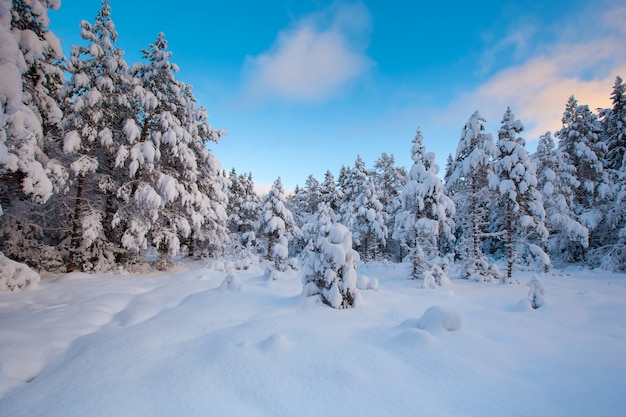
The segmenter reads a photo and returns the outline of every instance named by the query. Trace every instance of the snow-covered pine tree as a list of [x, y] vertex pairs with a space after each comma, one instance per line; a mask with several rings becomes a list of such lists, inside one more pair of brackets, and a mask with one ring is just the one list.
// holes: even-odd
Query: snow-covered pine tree
[[[226, 132], [221, 132], [216, 136], [207, 139], [203, 136], [199, 136], [200, 140], [191, 141], [189, 146], [196, 155], [198, 163], [198, 175], [196, 184], [188, 184], [194, 206], [188, 213], [192, 227], [190, 236], [187, 241], [190, 255], [201, 258], [223, 256], [229, 243], [229, 236], [227, 224], [228, 218], [227, 211], [229, 182], [227, 177], [221, 173], [221, 165], [218, 159], [207, 149], [208, 141], [218, 141], [220, 136]], [[198, 110], [201, 115], [202, 125], [208, 125], [206, 117], [206, 110], [202, 108]], [[194, 100], [188, 103], [193, 105]]]
[[332, 216], [337, 216], [338, 211], [340, 207], [343, 195], [337, 186], [335, 179], [331, 171], [327, 170], [325, 174], [324, 181], [320, 185], [320, 195], [321, 201], [325, 203], [332, 212]]
[[601, 113], [603, 128], [603, 133], [602, 138], [606, 146], [606, 152], [603, 163], [605, 169], [620, 171], [626, 166], [626, 87], [623, 82], [622, 78], [618, 76], [615, 81], [614, 87], [610, 97], [612, 101], [613, 107], [609, 109], [605, 109]]
[[403, 188], [407, 181], [408, 175], [406, 168], [396, 166], [394, 156], [383, 152], [374, 165], [374, 169], [371, 174], [374, 180], [380, 201], [386, 214], [389, 238], [387, 239], [383, 254], [385, 258], [396, 261], [401, 260], [397, 254], [401, 253], [400, 243], [392, 237], [394, 232], [395, 216], [399, 208], [398, 198]]
[[603, 246], [606, 242], [606, 220], [604, 216], [606, 212], [606, 202], [613, 195], [609, 177], [602, 164], [602, 159], [606, 152], [606, 145], [599, 137], [601, 126], [596, 115], [590, 111], [588, 105], [579, 105], [576, 99], [572, 96], [568, 101], [562, 118], [563, 128], [554, 134], [559, 140], [559, 149], [567, 155], [569, 161], [577, 170], [577, 179], [582, 185], [575, 190], [574, 201], [574, 209], [578, 216], [578, 220], [589, 230], [589, 245], [591, 249]]
[[269, 192], [263, 199], [263, 203], [260, 211], [259, 222], [259, 233], [266, 239], [267, 243], [266, 259], [272, 261], [274, 269], [278, 271], [285, 271], [287, 267], [287, 260], [289, 255], [288, 244], [291, 238], [300, 234], [300, 231], [294, 220], [292, 212], [286, 206], [286, 200], [280, 176], [273, 184]]
[[64, 186], [67, 174], [63, 166], [56, 158], [60, 153], [60, 136], [62, 112], [58, 103], [58, 93], [64, 81], [62, 66], [64, 60], [59, 40], [49, 28], [48, 8], [58, 9], [60, 1], [26, 0], [0, 0], [0, 244], [8, 257], [41, 269], [54, 269], [63, 264], [54, 247], [58, 236], [45, 226], [56, 217], [50, 211], [50, 196]]
[[555, 147], [554, 141], [550, 132], [547, 132], [539, 138], [536, 153], [531, 157], [537, 168], [538, 188], [542, 194], [543, 203], [546, 214], [546, 219], [545, 223], [549, 233], [547, 248], [551, 258], [561, 260], [565, 262], [573, 262], [581, 260], [582, 250], [588, 247], [588, 229], [577, 221], [576, 214], [572, 211], [574, 196], [574, 191], [580, 184], [576, 177], [576, 168], [570, 164], [564, 153]]
[[322, 302], [334, 308], [340, 309], [359, 306], [361, 302], [357, 286], [356, 264], [359, 258], [358, 254], [352, 247], [351, 233], [345, 226], [334, 221], [332, 212], [325, 203], [321, 203], [310, 225], [312, 236], [303, 257], [302, 279], [303, 283], [303, 295], [308, 296], [319, 295]]
[[382, 250], [385, 246], [388, 235], [387, 222], [387, 214], [378, 196], [378, 191], [373, 178], [369, 177], [360, 189], [360, 193], [356, 197], [354, 203], [353, 228], [354, 232], [352, 233], [355, 245], [357, 250], [365, 262], [379, 259]]
[[122, 250], [119, 246], [119, 236], [112, 228], [111, 223], [119, 202], [115, 194], [122, 179], [115, 167], [115, 157], [125, 138], [124, 124], [131, 111], [129, 96], [132, 89], [132, 81], [128, 75], [128, 66], [123, 57], [123, 51], [115, 45], [118, 35], [111, 17], [111, 10], [108, 0], [102, 0], [102, 8], [98, 13], [93, 24], [86, 21], [81, 22], [81, 36], [86, 42], [85, 46], [73, 45], [67, 70], [71, 77], [63, 87], [64, 129], [64, 142], [63, 147], [71, 173], [69, 191], [62, 196], [61, 206], [67, 206], [71, 202], [67, 216], [67, 233], [69, 237], [69, 253], [68, 270], [103, 271], [115, 268]]
[[27, 0], [0, 0], [0, 63], [1, 67], [0, 88], [0, 177], [1, 181], [0, 196], [0, 214], [14, 203], [29, 198], [38, 203], [46, 202], [54, 191], [55, 179], [63, 183], [64, 171], [57, 161], [51, 160], [47, 152], [48, 147], [56, 148], [62, 113], [58, 104], [57, 94], [65, 78], [60, 66], [63, 57], [59, 39], [49, 28], [48, 8], [57, 9], [61, 1]]
[[395, 238], [399, 239], [408, 250], [411, 261], [411, 276], [415, 279], [434, 280], [439, 286], [447, 280], [440, 255], [439, 246], [439, 240], [441, 236], [449, 240], [454, 240], [453, 233], [454, 224], [452, 217], [455, 212], [454, 202], [444, 192], [444, 185], [438, 176], [439, 168], [435, 161], [435, 153], [426, 152], [421, 131], [419, 127], [412, 142], [411, 157], [414, 163], [409, 172], [407, 181], [399, 197], [400, 208], [395, 218]]
[[230, 241], [234, 245], [233, 252], [238, 260], [241, 268], [246, 268], [250, 265], [258, 262], [257, 255], [257, 239], [256, 235], [258, 226], [259, 212], [261, 205], [261, 199], [255, 191], [251, 173], [238, 175], [233, 167], [229, 175], [230, 185], [228, 193], [228, 203], [227, 207], [228, 219], [228, 226], [230, 233]]
[[359, 155], [357, 157], [353, 168], [342, 166], [338, 179], [339, 188], [342, 194], [342, 201], [339, 209], [339, 213], [341, 221], [353, 233], [355, 232], [354, 223], [357, 212], [356, 200], [366, 186], [369, 176], [369, 170], [367, 169], [363, 160]]
[[488, 177], [493, 170], [492, 156], [496, 153], [492, 135], [485, 132], [485, 120], [476, 110], [463, 128], [453, 163], [449, 170], [450, 174], [445, 185], [446, 194], [453, 199], [457, 211], [453, 218], [457, 227], [457, 243], [456, 250], [463, 261], [463, 277], [475, 280], [491, 280], [499, 278], [499, 273], [496, 267], [490, 264], [482, 252], [481, 246], [486, 233], [485, 229], [487, 225], [488, 209], [493, 194], [488, 185]]
[[[125, 203], [115, 214], [113, 224], [123, 230], [122, 247], [140, 254], [153, 244], [159, 252], [157, 267], [164, 268], [181, 249], [181, 242], [195, 236], [196, 230], [212, 223], [225, 222], [224, 202], [221, 196], [210, 193], [223, 191], [224, 182], [213, 176], [219, 174], [219, 167], [209, 154], [204, 152], [206, 143], [210, 141], [217, 142], [225, 132], [214, 130], [208, 123], [206, 109], [196, 107], [196, 101], [189, 86], [175, 79], [178, 67], [170, 62], [171, 52], [167, 50], [167, 43], [163, 34], [159, 34], [156, 41], [143, 51], [146, 62], [133, 65], [130, 72], [139, 80], [133, 91], [136, 112], [125, 123], [126, 144], [119, 149], [116, 160], [116, 166], [125, 168], [127, 176], [117, 194]], [[221, 236], [225, 232], [225, 228], [216, 233]], [[202, 164], [213, 164], [208, 168]], [[199, 240], [207, 238], [202, 235]]]
[[577, 169], [577, 176], [582, 185], [575, 191], [576, 201], [584, 209], [591, 207], [606, 196], [609, 191], [604, 176], [604, 168], [602, 164], [602, 159], [607, 150], [606, 145], [600, 138], [601, 126], [596, 115], [592, 113], [587, 105], [580, 105], [572, 95], [567, 103], [562, 119], [563, 127], [555, 135], [559, 140], [559, 149], [567, 155], [570, 161]]
[[619, 271], [626, 271], [626, 93], [623, 81], [619, 75], [616, 80], [610, 97], [613, 104], [612, 108], [601, 111], [603, 128], [602, 140], [606, 146], [606, 152], [603, 162], [604, 167], [612, 188], [613, 199], [606, 201], [604, 213], [604, 226], [596, 234], [604, 235], [604, 240], [597, 245], [591, 260], [593, 265], [599, 265], [605, 269]]
[[535, 165], [531, 160], [525, 148], [525, 141], [520, 135], [524, 128], [523, 124], [517, 119], [508, 107], [504, 114], [498, 134], [497, 148], [493, 164], [493, 171], [490, 175], [489, 182], [492, 189], [496, 191], [496, 203], [493, 208], [497, 218], [501, 219], [498, 232], [502, 232], [507, 255], [507, 271], [503, 281], [510, 280], [512, 276], [512, 270], [524, 257], [527, 262], [538, 262], [545, 267], [550, 263], [548, 255], [542, 249], [548, 237], [548, 232], [545, 226], [545, 212], [541, 194], [537, 188], [538, 184]]

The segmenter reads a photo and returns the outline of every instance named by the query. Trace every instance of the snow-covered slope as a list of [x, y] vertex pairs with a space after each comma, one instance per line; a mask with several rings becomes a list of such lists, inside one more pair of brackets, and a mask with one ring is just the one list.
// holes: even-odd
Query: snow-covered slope
[[27, 291], [0, 294], [0, 416], [107, 416], [549, 416], [622, 416], [626, 407], [626, 301], [626, 276], [592, 271], [559, 271], [539, 277], [546, 291], [546, 305], [533, 311], [527, 298], [530, 274], [518, 274], [521, 285], [477, 283], [454, 279], [452, 285], [432, 290], [421, 289], [418, 281], [406, 280], [408, 266], [373, 263], [359, 267], [359, 272], [379, 281], [378, 291], [361, 290], [362, 307], [337, 311], [302, 295], [302, 284], [296, 272], [271, 282], [263, 276], [263, 263], [249, 271], [236, 273], [222, 286], [227, 273], [198, 263], [172, 275], [97, 275], [71, 274], [45, 279]]

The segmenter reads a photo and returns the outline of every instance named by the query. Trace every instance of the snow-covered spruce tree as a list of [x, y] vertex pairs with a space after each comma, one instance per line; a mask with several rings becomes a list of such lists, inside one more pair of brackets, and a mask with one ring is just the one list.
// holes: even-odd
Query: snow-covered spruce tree
[[409, 172], [408, 179], [399, 197], [400, 208], [395, 217], [395, 238], [401, 241], [408, 250], [411, 262], [411, 276], [415, 279], [422, 279], [426, 282], [434, 281], [439, 286], [447, 280], [439, 249], [439, 240], [441, 235], [450, 240], [454, 240], [453, 233], [454, 224], [452, 217], [456, 210], [453, 202], [444, 192], [444, 187], [441, 180], [437, 175], [440, 167], [435, 163], [435, 153], [426, 152], [421, 131], [419, 127], [412, 142], [411, 157], [414, 163]]
[[261, 199], [255, 191], [251, 173], [238, 175], [233, 167], [229, 176], [230, 184], [228, 192], [228, 203], [227, 208], [228, 218], [227, 222], [230, 233], [230, 242], [234, 245], [233, 252], [240, 262], [242, 268], [246, 268], [250, 265], [257, 262], [257, 230], [258, 226], [259, 212], [261, 205]]
[[[197, 183], [188, 185], [194, 206], [188, 213], [192, 227], [190, 236], [187, 240], [189, 254], [199, 258], [223, 256], [229, 241], [229, 236], [227, 224], [228, 217], [227, 213], [228, 195], [227, 191], [229, 184], [228, 178], [222, 174], [220, 162], [210, 151], [207, 147], [209, 141], [217, 142], [225, 132], [217, 132], [211, 129], [211, 133], [207, 137], [205, 132], [198, 134], [199, 140], [192, 140], [189, 146], [196, 155], [198, 163], [198, 170]], [[198, 112], [200, 123], [196, 127], [202, 129], [210, 128], [205, 108], [199, 108]], [[187, 103], [193, 107], [196, 100], [191, 100]], [[194, 125], [192, 124], [187, 128], [193, 132]]]
[[462, 276], [469, 279], [490, 281], [499, 278], [499, 273], [496, 267], [490, 264], [482, 251], [481, 247], [483, 240], [487, 234], [486, 230], [489, 206], [494, 193], [488, 188], [488, 178], [493, 170], [493, 163], [492, 158], [496, 151], [492, 135], [484, 131], [485, 120], [476, 110], [463, 128], [453, 163], [445, 187], [446, 194], [450, 196], [455, 203], [456, 213], [453, 219], [457, 227], [457, 240], [456, 251], [463, 261], [463, 271]]
[[56, 158], [60, 153], [60, 137], [62, 113], [58, 103], [58, 93], [64, 80], [62, 65], [64, 59], [59, 40], [49, 28], [48, 8], [57, 9], [61, 3], [57, 1], [27, 0], [0, 0], [0, 244], [8, 257], [26, 263], [37, 269], [56, 269], [63, 263], [54, 247], [59, 238], [53, 229], [47, 227], [56, 217], [50, 210], [50, 197], [64, 185], [67, 175], [63, 166]]
[[576, 214], [572, 211], [574, 196], [574, 191], [580, 184], [576, 178], [576, 168], [570, 164], [563, 152], [556, 148], [550, 132], [547, 132], [539, 138], [536, 153], [530, 157], [537, 166], [538, 189], [541, 191], [546, 217], [545, 223], [549, 233], [547, 249], [552, 259], [558, 259], [568, 263], [581, 260], [582, 252], [588, 245], [588, 229], [577, 221]]
[[220, 237], [225, 235], [225, 214], [223, 197], [210, 194], [220, 190], [220, 180], [211, 176], [219, 174], [219, 168], [204, 146], [210, 141], [217, 142], [225, 132], [215, 130], [208, 124], [206, 110], [195, 106], [196, 101], [189, 86], [175, 79], [178, 67], [170, 61], [171, 53], [167, 49], [167, 43], [162, 33], [144, 54], [147, 62], [133, 65], [130, 72], [138, 79], [133, 91], [133, 103], [135, 110], [133, 117], [125, 122], [126, 144], [118, 149], [115, 166], [124, 168], [126, 178], [116, 193], [124, 203], [114, 215], [113, 225], [122, 231], [122, 246], [138, 254], [142, 253], [151, 245], [158, 249], [159, 257], [156, 267], [165, 268], [173, 256], [181, 251], [181, 243], [192, 237], [198, 240], [205, 240], [209, 237], [198, 235], [204, 226], [224, 221], [224, 228], [217, 233]]
[[606, 201], [604, 215], [604, 227], [599, 230], [599, 234], [604, 235], [604, 239], [590, 255], [592, 265], [598, 265], [605, 269], [619, 271], [626, 271], [626, 96], [625, 87], [622, 79], [617, 76], [611, 96], [613, 107], [601, 112], [603, 128], [602, 139], [607, 151], [603, 161], [605, 172], [609, 179], [612, 189], [613, 199]]
[[355, 246], [361, 257], [365, 262], [379, 259], [382, 251], [384, 249], [388, 235], [387, 222], [387, 215], [382, 204], [379, 199], [377, 189], [373, 179], [371, 177], [366, 179], [365, 183], [356, 197], [354, 204], [353, 227], [353, 237]]
[[587, 105], [579, 105], [573, 95], [568, 101], [562, 118], [563, 128], [554, 134], [559, 140], [559, 149], [567, 155], [568, 160], [577, 170], [577, 178], [581, 185], [574, 191], [574, 209], [578, 216], [578, 220], [589, 230], [589, 245], [590, 249], [602, 246], [606, 243], [606, 224], [605, 214], [607, 210], [606, 203], [612, 196], [612, 190], [609, 177], [602, 164], [602, 159], [606, 152], [606, 145], [599, 137], [601, 126], [596, 115], [590, 111]]
[[111, 18], [111, 11], [108, 0], [103, 0], [101, 9], [98, 13], [93, 24], [86, 21], [81, 21], [81, 35], [87, 45], [81, 46], [73, 45], [67, 70], [71, 77], [63, 87], [64, 133], [63, 148], [71, 173], [69, 190], [61, 196], [59, 204], [68, 207], [66, 232], [68, 237], [69, 251], [68, 270], [103, 271], [115, 268], [124, 252], [119, 243], [120, 236], [113, 230], [111, 223], [119, 202], [115, 194], [121, 182], [120, 171], [115, 169], [115, 156], [125, 140], [124, 123], [132, 115], [129, 95], [132, 89], [132, 81], [128, 75], [128, 66], [123, 57], [123, 51], [115, 45], [118, 36]]
[[617, 76], [615, 82], [610, 98], [614, 107], [601, 111], [603, 130], [602, 139], [606, 146], [606, 152], [603, 162], [604, 168], [609, 170], [620, 171], [626, 166], [626, 87], [623, 82], [622, 78]]
[[294, 220], [292, 212], [286, 206], [286, 200], [280, 176], [273, 184], [269, 192], [264, 198], [259, 217], [259, 233], [266, 239], [267, 243], [266, 259], [272, 261], [274, 269], [278, 271], [285, 271], [288, 265], [287, 262], [289, 254], [289, 249], [288, 245], [291, 238], [300, 234], [300, 231]]
[[321, 201], [325, 203], [331, 211], [333, 216], [337, 216], [341, 203], [343, 195], [337, 186], [335, 179], [333, 175], [330, 170], [327, 170], [325, 174], [324, 181], [320, 185], [320, 197]]
[[374, 169], [372, 173], [380, 201], [386, 214], [387, 222], [387, 226], [389, 237], [383, 250], [383, 256], [388, 259], [395, 261], [401, 261], [401, 249], [400, 242], [393, 238], [394, 226], [394, 220], [399, 207], [398, 197], [407, 181], [408, 175], [406, 168], [396, 166], [394, 156], [383, 152], [374, 165]]
[[501, 220], [497, 226], [496, 233], [502, 232], [507, 255], [507, 271], [503, 281], [510, 280], [512, 276], [512, 270], [520, 261], [524, 260], [528, 263], [538, 263], [545, 267], [550, 263], [549, 257], [542, 249], [548, 237], [548, 232], [545, 226], [545, 212], [541, 194], [537, 188], [538, 184], [535, 165], [531, 160], [527, 152], [524, 139], [518, 135], [525, 129], [523, 125], [508, 107], [504, 114], [498, 134], [497, 148], [489, 181], [491, 188], [496, 191], [492, 213], [497, 213], [495, 217]]
[[60, 1], [26, 0], [0, 0], [0, 97], [0, 215], [15, 203], [29, 198], [38, 203], [46, 202], [54, 191], [54, 179], [63, 180], [64, 174], [58, 162], [49, 158], [47, 147], [54, 147], [58, 137], [62, 113], [58, 105], [57, 93], [63, 83], [64, 75], [60, 67], [63, 57], [59, 39], [49, 28], [48, 8], [58, 9]]
[[355, 161], [354, 168], [342, 167], [338, 179], [339, 188], [342, 194], [342, 201], [339, 209], [340, 221], [343, 224], [354, 234], [354, 223], [357, 212], [356, 200], [366, 186], [369, 177], [369, 173], [362, 158], [358, 155]]
[[303, 291], [304, 296], [312, 296], [319, 295], [322, 302], [336, 309], [355, 307], [361, 303], [357, 285], [356, 264], [359, 258], [358, 254], [352, 247], [352, 240], [350, 231], [343, 225], [335, 222], [331, 211], [326, 203], [321, 203], [317, 212], [311, 222], [310, 226], [312, 237], [303, 256], [303, 267], [302, 271]]

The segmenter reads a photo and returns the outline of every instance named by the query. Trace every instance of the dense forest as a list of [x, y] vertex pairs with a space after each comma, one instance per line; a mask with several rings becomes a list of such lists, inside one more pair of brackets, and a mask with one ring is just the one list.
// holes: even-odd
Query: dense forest
[[292, 193], [286, 193], [279, 177], [265, 197], [255, 194], [252, 173], [225, 172], [208, 147], [227, 133], [209, 125], [206, 108], [199, 106], [189, 85], [175, 78], [178, 69], [162, 33], [143, 52], [143, 61], [129, 65], [116, 43], [117, 35], [107, 0], [93, 22], [81, 22], [82, 46], [72, 46], [70, 57], [64, 57], [59, 40], [49, 28], [48, 8], [59, 6], [52, 0], [0, 0], [0, 285], [0, 289], [15, 290], [39, 278], [35, 271], [64, 272], [134, 271], [148, 267], [167, 269], [178, 257], [227, 258], [235, 268], [244, 269], [262, 259], [270, 260], [269, 277], [291, 268], [302, 268], [306, 293], [321, 294], [327, 305], [346, 308], [355, 302], [353, 264], [358, 261], [410, 262], [410, 275], [430, 287], [448, 280], [446, 266], [458, 261], [464, 278], [477, 281], [510, 280], [516, 267], [542, 270], [569, 263], [626, 272], [626, 99], [624, 82], [619, 76], [607, 90], [613, 107], [594, 111], [571, 96], [566, 102], [560, 130], [540, 136], [535, 153], [526, 150], [523, 124], [506, 108], [496, 135], [486, 132], [484, 118], [476, 110], [462, 128], [455, 156], [450, 154], [442, 173], [418, 128], [411, 146], [412, 167], [397, 167], [393, 156], [385, 153], [369, 168], [360, 157], [337, 173], [327, 172], [322, 180], [311, 176]]

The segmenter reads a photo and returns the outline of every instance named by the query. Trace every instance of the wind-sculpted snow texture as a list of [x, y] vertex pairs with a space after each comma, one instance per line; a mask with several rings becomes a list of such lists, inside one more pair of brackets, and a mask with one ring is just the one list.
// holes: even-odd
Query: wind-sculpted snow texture
[[[572, 269], [539, 276], [546, 295], [540, 308], [532, 309], [528, 286], [476, 283], [458, 278], [458, 270], [451, 269], [452, 285], [424, 291], [417, 281], [407, 279], [407, 266], [371, 262], [358, 268], [358, 273], [379, 281], [378, 291], [361, 290], [362, 307], [337, 311], [302, 293], [300, 274], [292, 270], [275, 282], [264, 277], [265, 262], [246, 271], [238, 271], [240, 291], [223, 291], [227, 271], [198, 262], [171, 275], [91, 275], [76, 273], [45, 278], [25, 291], [0, 294], [0, 415], [16, 417], [131, 416], [435, 416], [622, 416], [626, 405], [623, 389], [626, 384], [626, 337], [625, 274]], [[518, 276], [527, 283], [533, 276], [529, 272]]]

